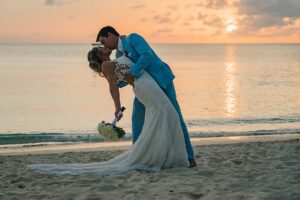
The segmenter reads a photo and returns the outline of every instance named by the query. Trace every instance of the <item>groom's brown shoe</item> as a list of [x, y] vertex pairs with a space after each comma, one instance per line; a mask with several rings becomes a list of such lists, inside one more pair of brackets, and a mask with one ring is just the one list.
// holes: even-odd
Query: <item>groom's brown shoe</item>
[[197, 166], [195, 159], [188, 159], [190, 165], [189, 168], [192, 168]]

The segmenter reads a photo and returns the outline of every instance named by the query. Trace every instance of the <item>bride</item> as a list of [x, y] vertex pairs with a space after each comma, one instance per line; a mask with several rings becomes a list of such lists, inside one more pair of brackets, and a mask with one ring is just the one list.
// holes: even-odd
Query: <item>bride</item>
[[106, 78], [108, 82], [111, 95], [115, 105], [116, 112], [120, 110], [121, 106], [118, 86], [117, 83], [121, 81], [126, 82], [132, 86], [135, 95], [138, 99], [145, 107], [145, 122], [141, 133], [138, 139], [129, 150], [108, 161], [98, 163], [74, 164], [38, 164], [30, 165], [29, 168], [40, 173], [55, 174], [65, 174], [76, 175], [86, 173], [101, 174], [108, 175], [122, 173], [131, 170], [135, 170], [158, 171], [162, 169], [176, 167], [188, 167], [189, 163], [185, 145], [184, 138], [178, 114], [170, 101], [152, 77], [145, 71], [143, 73], [141, 77], [131, 82], [126, 76], [129, 72], [130, 66], [134, 64], [129, 58], [122, 56], [112, 61], [110, 59], [111, 50], [103, 47], [95, 47], [88, 53], [89, 67], [101, 76]]

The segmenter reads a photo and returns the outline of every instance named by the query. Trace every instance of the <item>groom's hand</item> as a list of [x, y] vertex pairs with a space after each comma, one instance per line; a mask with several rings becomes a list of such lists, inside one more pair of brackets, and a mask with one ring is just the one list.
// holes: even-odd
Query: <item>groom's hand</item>
[[124, 76], [124, 80], [129, 84], [133, 85], [133, 84], [135, 80], [135, 76], [133, 76], [133, 75], [129, 73]]

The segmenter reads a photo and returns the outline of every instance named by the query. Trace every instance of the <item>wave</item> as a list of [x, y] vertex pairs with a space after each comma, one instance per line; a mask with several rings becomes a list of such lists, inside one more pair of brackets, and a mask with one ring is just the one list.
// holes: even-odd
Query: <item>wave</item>
[[247, 131], [229, 132], [193, 132], [190, 134], [192, 138], [193, 137], [217, 137], [236, 136], [247, 136], [266, 135], [275, 135], [294, 134], [300, 134], [300, 129], [278, 129], [274, 130], [265, 130]]
[[194, 126], [198, 126], [217, 125], [243, 125], [262, 124], [270, 124], [270, 125], [274, 124], [293, 123], [300, 123], [300, 115], [293, 115], [289, 116], [281, 116], [270, 118], [246, 118], [226, 119], [211, 119], [207, 120], [203, 119], [187, 120], [187, 126], [191, 127]]
[[[55, 133], [40, 133], [36, 134], [0, 134], [0, 146], [12, 145], [33, 146], [45, 145], [61, 143], [65, 144], [66, 143], [75, 143], [100, 142], [104, 142], [106, 141], [101, 135], [96, 133], [94, 134], [77, 134]], [[260, 130], [252, 131], [222, 132], [203, 132], [199, 131], [191, 132], [190, 133], [191, 138], [218, 137], [233, 136], [240, 136], [271, 135], [296, 134], [300, 134], [300, 129], [278, 129], [274, 130]], [[129, 132], [124, 140], [131, 140], [131, 135]]]
[[77, 134], [57, 133], [46, 133], [24, 134], [17, 133], [13, 134], [0, 134], [0, 145], [9, 144], [20, 144], [31, 143], [52, 142], [100, 142], [106, 140], [99, 134]]

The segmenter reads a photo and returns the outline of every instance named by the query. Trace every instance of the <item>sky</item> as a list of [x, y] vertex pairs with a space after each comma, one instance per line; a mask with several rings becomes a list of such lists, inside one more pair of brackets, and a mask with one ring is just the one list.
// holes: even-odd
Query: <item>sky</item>
[[69, 0], [0, 0], [0, 43], [87, 43], [94, 42], [97, 34], [101, 27], [108, 25], [115, 27], [121, 35], [125, 35], [134, 32], [143, 36], [151, 43], [189, 43], [193, 44], [200, 43], [300, 43], [300, 0], [184, 0]]

